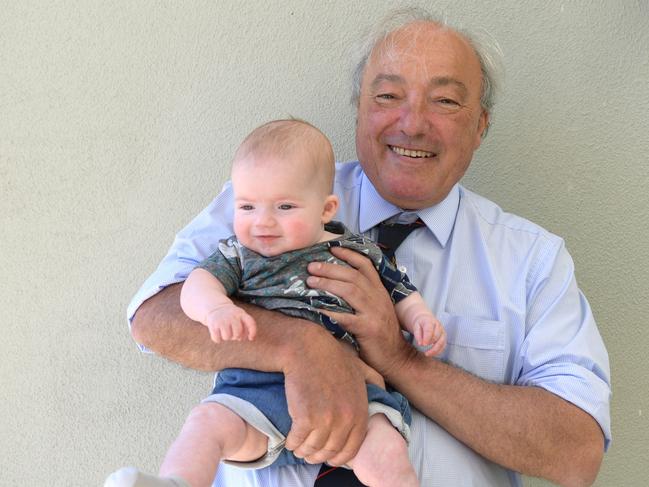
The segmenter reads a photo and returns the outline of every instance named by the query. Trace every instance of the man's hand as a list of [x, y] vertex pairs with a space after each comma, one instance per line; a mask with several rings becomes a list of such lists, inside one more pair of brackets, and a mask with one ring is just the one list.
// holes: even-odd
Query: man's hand
[[368, 419], [366, 381], [383, 386], [382, 378], [358, 358], [347, 345], [336, 340], [324, 329], [311, 325], [312, 331], [322, 335], [321, 343], [310, 342], [288, 361], [289, 366], [284, 370], [287, 402], [293, 423], [286, 441], [286, 447], [299, 457], [305, 458], [309, 463], [322, 463], [326, 461], [333, 465], [342, 465], [355, 456], [366, 434]]
[[360, 345], [362, 359], [384, 376], [388, 375], [389, 371], [398, 369], [415, 351], [403, 338], [393, 304], [379, 277], [378, 273], [369, 259], [352, 250], [334, 246], [331, 251], [336, 257], [347, 262], [352, 267], [316, 262], [309, 264], [308, 270], [313, 275], [307, 279], [308, 286], [330, 292], [344, 299], [354, 310], [355, 314], [345, 313], [323, 312], [340, 323], [344, 328], [354, 334]]
[[180, 307], [180, 284], [170, 286], [143, 303], [136, 315], [132, 330], [135, 339], [157, 353], [184, 366], [206, 371], [212, 371], [230, 367], [240, 367], [285, 374], [287, 399], [293, 427], [287, 438], [287, 445], [308, 460], [315, 463], [326, 460], [333, 464], [344, 464], [355, 455], [365, 435], [367, 426], [367, 405], [365, 381], [382, 385], [382, 378], [335, 339], [322, 327], [311, 322], [242, 303], [236, 303], [252, 316], [257, 324], [257, 335], [254, 341], [230, 341], [216, 344], [210, 338], [207, 327], [188, 318]]
[[361, 356], [372, 365], [420, 411], [470, 448], [491, 461], [527, 475], [542, 477], [561, 485], [592, 485], [602, 460], [604, 437], [598, 424], [589, 414], [548, 391], [539, 388], [496, 384], [485, 381], [460, 369], [417, 353], [401, 338], [395, 316], [388, 308], [387, 293], [381, 298], [382, 287], [370, 261], [348, 249], [334, 248], [331, 253], [351, 264], [352, 269], [331, 264], [311, 263], [308, 270], [316, 277], [309, 278], [308, 285], [329, 291], [345, 299], [358, 312], [346, 319], [345, 315], [327, 313], [356, 335], [361, 347]]

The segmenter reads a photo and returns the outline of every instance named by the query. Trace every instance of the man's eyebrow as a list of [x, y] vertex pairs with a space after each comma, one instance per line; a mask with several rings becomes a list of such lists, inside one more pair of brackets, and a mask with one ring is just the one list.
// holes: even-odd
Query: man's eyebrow
[[429, 84], [431, 87], [435, 87], [453, 85], [462, 91], [463, 94], [465, 94], [469, 91], [464, 83], [452, 77], [444, 76], [435, 77], [430, 80]]
[[402, 83], [405, 81], [401, 76], [394, 74], [389, 74], [379, 73], [373, 80], [371, 84], [371, 88], [375, 89], [383, 82]]
[[[465, 84], [455, 78], [448, 76], [440, 76], [434, 77], [429, 81], [429, 86], [433, 88], [443, 86], [453, 85], [462, 91], [462, 94], [466, 94], [468, 90]], [[399, 75], [393, 74], [379, 73], [371, 83], [371, 88], [375, 89], [383, 82], [389, 82], [401, 84], [405, 83], [404, 78]]]

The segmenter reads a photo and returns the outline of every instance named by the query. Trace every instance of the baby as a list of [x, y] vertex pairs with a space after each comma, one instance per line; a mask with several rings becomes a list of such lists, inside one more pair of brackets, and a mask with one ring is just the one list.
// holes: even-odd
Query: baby
[[[439, 354], [446, 345], [445, 331], [406, 276], [385, 258], [376, 244], [362, 236], [353, 234], [340, 223], [333, 221], [340, 201], [332, 192], [335, 171], [333, 151], [330, 142], [318, 129], [301, 120], [277, 120], [255, 129], [244, 141], [235, 154], [231, 176], [234, 197], [234, 236], [220, 242], [216, 251], [193, 270], [182, 287], [181, 305], [186, 315], [208, 327], [212, 341], [254, 340], [256, 333], [255, 319], [231, 301], [230, 296], [290, 315], [309, 319], [325, 327], [346, 346], [358, 350], [356, 340], [327, 315], [331, 312], [354, 312], [345, 301], [332, 294], [307, 287], [307, 265], [316, 260], [348, 265], [328, 252], [331, 247], [340, 246], [360, 252], [372, 261], [395, 305], [395, 311], [402, 326], [414, 336], [419, 345], [428, 346], [427, 356]], [[191, 412], [179, 436], [168, 451], [158, 476], [147, 475], [132, 468], [119, 469], [106, 480], [105, 487], [210, 487], [220, 461], [248, 468], [304, 463], [283, 447], [291, 425], [284, 389], [283, 375], [244, 369], [226, 369], [218, 372], [213, 393]], [[367, 383], [370, 417], [367, 434], [356, 456], [349, 463], [359, 480], [371, 487], [419, 486], [407, 454], [410, 414], [409, 406], [402, 394]]]

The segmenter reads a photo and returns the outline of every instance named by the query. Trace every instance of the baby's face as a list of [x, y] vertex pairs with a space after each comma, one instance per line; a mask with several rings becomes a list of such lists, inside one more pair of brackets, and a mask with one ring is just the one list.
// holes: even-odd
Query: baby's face
[[323, 237], [323, 223], [330, 218], [323, 218], [327, 193], [313, 176], [312, 171], [305, 171], [299, 161], [267, 160], [261, 161], [247, 160], [235, 165], [232, 174], [232, 182], [235, 196], [234, 227], [235, 234], [241, 244], [262, 255], [269, 257], [293, 250], [304, 248], [319, 242]]

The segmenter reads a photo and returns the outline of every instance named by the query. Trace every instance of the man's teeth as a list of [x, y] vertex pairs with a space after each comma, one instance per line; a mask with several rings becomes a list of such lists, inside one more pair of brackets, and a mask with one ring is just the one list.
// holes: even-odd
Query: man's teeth
[[429, 157], [433, 157], [435, 153], [418, 150], [412, 150], [394, 146], [390, 146], [391, 150], [400, 155], [410, 157], [418, 158]]

